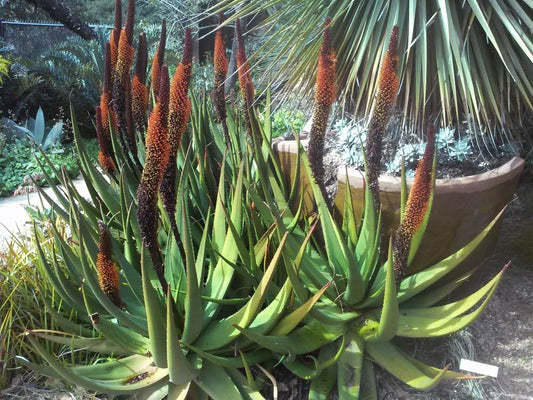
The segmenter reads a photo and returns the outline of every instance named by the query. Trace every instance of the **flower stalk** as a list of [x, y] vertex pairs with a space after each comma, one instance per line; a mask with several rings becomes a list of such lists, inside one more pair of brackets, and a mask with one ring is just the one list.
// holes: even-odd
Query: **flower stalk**
[[250, 138], [252, 135], [252, 129], [249, 115], [250, 109], [255, 100], [254, 87], [251, 75], [249, 62], [248, 62], [245, 50], [244, 40], [242, 34], [240, 19], [235, 20], [235, 33], [237, 40], [237, 52], [236, 61], [240, 88], [244, 103], [244, 113], [246, 128]]
[[154, 269], [163, 288], [168, 287], [164, 274], [164, 267], [162, 255], [157, 241], [158, 223], [158, 213], [157, 206], [159, 186], [168, 163], [170, 150], [169, 146], [167, 128], [169, 100], [169, 86], [168, 69], [165, 65], [161, 68], [159, 96], [156, 105], [149, 118], [146, 136], [146, 159], [137, 193], [138, 208], [137, 217], [143, 242], [149, 251]]
[[325, 184], [324, 168], [323, 164], [324, 142], [330, 111], [336, 96], [335, 77], [336, 60], [334, 52], [331, 47], [330, 38], [330, 18], [328, 17], [325, 22], [323, 33], [323, 40], [319, 56], [317, 71], [317, 76], [315, 94], [315, 106], [314, 110], [308, 150], [309, 159], [314, 179], [320, 188], [325, 199], [328, 200]]
[[140, 132], [144, 142], [144, 132], [146, 129], [146, 114], [148, 106], [148, 92], [146, 84], [147, 54], [147, 45], [146, 36], [143, 32], [139, 37], [138, 48], [135, 72], [131, 84], [132, 110], [133, 118], [136, 130]]
[[226, 119], [227, 117], [226, 111], [225, 92], [224, 84], [228, 71], [228, 67], [229, 63], [226, 54], [225, 43], [221, 27], [223, 20], [223, 14], [219, 12], [218, 21], [219, 27], [215, 35], [214, 53], [213, 57], [214, 69], [214, 85], [212, 93], [213, 105], [217, 119], [222, 125], [227, 145], [230, 144], [228, 128]]
[[111, 252], [111, 241], [110, 234], [106, 225], [102, 221], [98, 221], [99, 235], [97, 260], [96, 265], [99, 285], [104, 293], [117, 307], [125, 308], [120, 296], [120, 279], [116, 264], [112, 259]]
[[168, 123], [168, 136], [170, 148], [169, 160], [160, 186], [160, 190], [162, 201], [169, 218], [171, 226], [177, 243], [180, 243], [175, 217], [176, 205], [176, 186], [177, 164], [177, 156], [191, 111], [191, 103], [188, 97], [188, 92], [192, 70], [192, 43], [190, 29], [186, 28], [184, 51], [182, 62], [178, 66], [173, 77], [170, 92], [169, 112]]
[[366, 174], [368, 185], [373, 197], [375, 209], [379, 212], [381, 206], [379, 194], [379, 184], [378, 180], [381, 168], [382, 144], [384, 134], [393, 107], [395, 102], [399, 86], [399, 79], [397, 75], [398, 57], [398, 34], [399, 30], [398, 26], [394, 26], [391, 35], [388, 49], [385, 55], [381, 65], [378, 84], [378, 91], [369, 125], [368, 138], [366, 150], [367, 170]]
[[433, 169], [433, 163], [435, 152], [435, 133], [436, 129], [434, 125], [429, 125], [427, 132], [427, 142], [424, 154], [417, 167], [414, 183], [409, 193], [402, 220], [396, 232], [393, 243], [393, 264], [397, 283], [398, 285], [406, 274], [408, 266], [408, 262], [411, 240], [421, 227], [427, 214], [433, 189], [434, 178]]
[[151, 86], [154, 98], [157, 98], [160, 86], [161, 72], [162, 65], [164, 64], [164, 58], [166, 42], [166, 21], [163, 19], [161, 27], [160, 41], [152, 62], [151, 77]]

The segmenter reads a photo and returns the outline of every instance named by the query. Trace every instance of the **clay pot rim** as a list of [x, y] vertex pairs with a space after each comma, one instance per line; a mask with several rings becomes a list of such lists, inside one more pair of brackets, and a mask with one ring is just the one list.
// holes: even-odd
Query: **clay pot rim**
[[[525, 162], [521, 157], [515, 157], [499, 167], [482, 173], [462, 177], [446, 179], [436, 179], [435, 193], [444, 193], [461, 191], [467, 193], [477, 192], [489, 189], [501, 183], [509, 180], [520, 174], [524, 168]], [[339, 183], [344, 183], [349, 182], [350, 186], [362, 188], [364, 183], [364, 173], [352, 167], [340, 168], [337, 177]], [[401, 182], [400, 178], [387, 175], [381, 175], [379, 179], [380, 187], [380, 191], [387, 192], [399, 192], [401, 189]], [[296, 141], [283, 140], [273, 143], [274, 150], [278, 152], [285, 152], [296, 154], [298, 150]], [[411, 185], [414, 179], [407, 179], [407, 184]], [[306, 139], [300, 142], [305, 143]]]

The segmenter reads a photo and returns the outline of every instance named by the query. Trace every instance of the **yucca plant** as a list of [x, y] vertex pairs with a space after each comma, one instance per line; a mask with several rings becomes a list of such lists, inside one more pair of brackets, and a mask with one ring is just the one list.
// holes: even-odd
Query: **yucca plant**
[[[331, 37], [332, 45], [337, 49], [339, 100], [347, 110], [363, 116], [369, 115], [376, 92], [377, 68], [387, 46], [387, 40], [394, 25], [400, 25], [399, 52], [404, 56], [400, 69], [401, 87], [397, 107], [402, 113], [402, 125], [410, 131], [423, 131], [423, 127], [438, 117], [443, 125], [462, 128], [462, 135], [471, 134], [474, 142], [482, 149], [498, 154], [498, 144], [522, 139], [528, 134], [512, 136], [514, 128], [520, 130], [525, 121], [524, 116], [531, 108], [533, 97], [533, 87], [529, 79], [533, 68], [533, 44], [531, 30], [533, 23], [533, 10], [531, 4], [506, 0], [450, 2], [438, 0], [422, 2], [414, 0], [405, 1], [341, 0], [332, 1], [310, 0], [287, 3], [277, 0], [266, 2], [259, 0], [225, 0], [212, 6], [212, 14], [229, 10], [234, 11], [229, 21], [253, 15], [257, 34], [264, 40], [252, 62], [267, 58], [272, 61], [269, 73], [279, 71], [278, 77], [285, 82], [285, 94], [296, 95], [309, 99], [314, 79], [316, 54], [319, 48], [319, 27], [326, 15], [331, 16], [333, 32]], [[257, 16], [269, 15], [257, 24]]]

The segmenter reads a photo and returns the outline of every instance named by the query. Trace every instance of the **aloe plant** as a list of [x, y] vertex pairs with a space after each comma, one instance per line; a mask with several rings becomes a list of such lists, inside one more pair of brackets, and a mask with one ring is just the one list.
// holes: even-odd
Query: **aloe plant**
[[[102, 170], [93, 166], [79, 137], [75, 115], [71, 115], [81, 168], [91, 199], [82, 198], [66, 174], [62, 180], [64, 191], [50, 183], [58, 199], [54, 201], [43, 191], [56, 217], [69, 227], [71, 236], [65, 239], [53, 218], [50, 222], [53, 246], [41, 246], [46, 234], [39, 225], [34, 226], [37, 268], [54, 290], [39, 289], [58, 330], [27, 330], [28, 340], [48, 366], [23, 359], [19, 362], [47, 375], [57, 376], [75, 385], [110, 394], [134, 394], [140, 398], [167, 398], [261, 399], [258, 380], [250, 367], [276, 360], [304, 379], [312, 379], [310, 398], [326, 398], [337, 382], [339, 398], [376, 397], [372, 371], [374, 361], [415, 388], [429, 389], [444, 378], [468, 378], [462, 374], [427, 366], [401, 351], [392, 340], [397, 336], [419, 337], [449, 334], [467, 325], [484, 309], [503, 272], [468, 297], [450, 304], [436, 305], [469, 275], [439, 287], [439, 280], [451, 271], [484, 239], [496, 221], [488, 225], [474, 240], [454, 254], [427, 269], [410, 275], [411, 260], [420, 244], [431, 208], [434, 177], [433, 146], [428, 145], [417, 174], [416, 182], [402, 210], [402, 221], [384, 261], [380, 256], [380, 218], [370, 188], [366, 190], [365, 212], [361, 222], [354, 217], [348, 192], [341, 226], [335, 221], [319, 186], [315, 183], [306, 154], [300, 154], [315, 197], [317, 214], [305, 216], [295, 183], [286, 184], [271, 148], [270, 94], [267, 90], [263, 125], [253, 105], [253, 86], [242, 44], [239, 52], [245, 119], [229, 108], [224, 111], [225, 128], [220, 123], [222, 113], [212, 113], [204, 97], [189, 96], [184, 78], [188, 62], [179, 65], [171, 86], [167, 66], [154, 63], [159, 87], [152, 91], [155, 104], [147, 119], [146, 142], [140, 140], [142, 132], [134, 131], [135, 147], [121, 138], [115, 113], [124, 112], [127, 135], [130, 101], [113, 110], [110, 106], [115, 96], [128, 96], [128, 73], [112, 69], [124, 67], [120, 49], [113, 63], [113, 45], [108, 44], [107, 77], [116, 76], [124, 90], [111, 90], [105, 83], [97, 114]], [[52, 354], [42, 341], [64, 345], [70, 356]], [[99, 361], [90, 364], [77, 355], [97, 353]], [[122, 33], [122, 50], [131, 47]], [[61, 298], [60, 305], [50, 299]]]

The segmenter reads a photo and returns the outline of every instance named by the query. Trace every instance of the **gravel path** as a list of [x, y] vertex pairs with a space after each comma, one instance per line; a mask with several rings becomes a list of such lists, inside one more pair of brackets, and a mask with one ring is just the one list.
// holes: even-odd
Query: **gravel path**
[[[26, 224], [30, 219], [25, 207], [30, 206], [39, 206], [48, 207], [47, 201], [42, 198], [38, 192], [33, 192], [27, 194], [4, 198], [0, 198], [0, 247], [5, 245], [6, 241], [8, 241], [11, 235], [23, 232], [27, 228]], [[81, 178], [73, 181], [77, 189], [82, 196], [88, 197], [88, 192], [84, 182]], [[51, 188], [45, 188], [44, 191], [54, 199], [56, 198]]]

